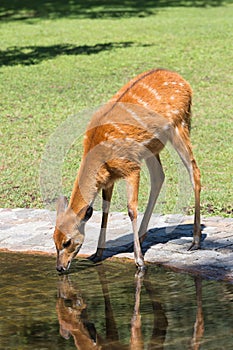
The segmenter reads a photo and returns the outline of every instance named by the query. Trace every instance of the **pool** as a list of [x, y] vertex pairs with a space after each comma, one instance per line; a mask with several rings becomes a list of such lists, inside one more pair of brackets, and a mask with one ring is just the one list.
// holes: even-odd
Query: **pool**
[[140, 350], [145, 349], [190, 349], [231, 350], [233, 345], [233, 284], [201, 279], [201, 277], [178, 273], [150, 264], [144, 276], [137, 275], [134, 263], [115, 261], [105, 261], [97, 266], [85, 259], [76, 259], [73, 263], [70, 274], [61, 276], [55, 271], [55, 257], [26, 255], [15, 253], [0, 253], [0, 270], [1, 274], [0, 287], [0, 349], [35, 350], [53, 349], [55, 350], [124, 349]]

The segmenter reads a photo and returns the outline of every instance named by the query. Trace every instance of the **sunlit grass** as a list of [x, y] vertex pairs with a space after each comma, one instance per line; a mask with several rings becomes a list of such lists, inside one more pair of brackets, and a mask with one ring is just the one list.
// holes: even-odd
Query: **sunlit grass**
[[[97, 18], [97, 19], [71, 17], [43, 18], [27, 18], [16, 21], [1, 21], [0, 79], [1, 157], [1, 180], [0, 207], [44, 207], [40, 189], [40, 170], [41, 158], [51, 135], [62, 122], [72, 115], [76, 115], [86, 124], [88, 118], [83, 110], [93, 110], [106, 101], [128, 80], [143, 71], [157, 67], [163, 67], [178, 71], [192, 85], [194, 93], [193, 106], [192, 141], [196, 158], [201, 169], [203, 186], [202, 197], [202, 213], [207, 214], [232, 215], [233, 192], [232, 185], [233, 164], [232, 160], [233, 108], [232, 94], [233, 90], [232, 61], [233, 6], [226, 6], [200, 8], [188, 7], [166, 7], [151, 9], [150, 15], [138, 16]], [[179, 194], [177, 168], [168, 150], [162, 156], [167, 179], [158, 210], [162, 212], [174, 212]], [[63, 167], [63, 190], [69, 197], [82, 154], [81, 139], [69, 149]], [[140, 194], [140, 210], [144, 209], [148, 190], [148, 177], [143, 170]], [[115, 193], [113, 209], [124, 209], [119, 194], [120, 189]], [[192, 198], [183, 203], [192, 210], [193, 202]], [[185, 183], [187, 193], [192, 196], [191, 186]]]

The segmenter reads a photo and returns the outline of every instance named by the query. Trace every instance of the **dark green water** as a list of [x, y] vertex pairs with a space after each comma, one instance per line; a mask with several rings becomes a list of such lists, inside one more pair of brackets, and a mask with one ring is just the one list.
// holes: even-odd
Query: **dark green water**
[[202, 280], [189, 275], [176, 273], [154, 266], [149, 266], [147, 273], [143, 278], [135, 277], [135, 268], [133, 264], [110, 262], [105, 261], [102, 265], [96, 266], [85, 260], [78, 260], [74, 262], [69, 276], [58, 276], [55, 270], [55, 258], [15, 254], [0, 253], [0, 270], [1, 274], [0, 285], [0, 350], [15, 349], [19, 350], [72, 349], [86, 350], [93, 349], [129, 349], [134, 350], [151, 349], [196, 349], [225, 350], [233, 348], [233, 285], [219, 282]]

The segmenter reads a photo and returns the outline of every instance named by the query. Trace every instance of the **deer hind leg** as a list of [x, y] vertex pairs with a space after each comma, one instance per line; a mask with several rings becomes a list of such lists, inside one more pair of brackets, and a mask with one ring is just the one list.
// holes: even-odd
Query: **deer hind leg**
[[201, 186], [200, 175], [200, 171], [194, 158], [193, 155], [191, 144], [189, 136], [189, 132], [187, 128], [181, 126], [179, 127], [175, 127], [172, 134], [171, 140], [170, 140], [180, 157], [189, 173], [192, 184], [194, 190], [195, 200], [195, 208], [194, 225], [193, 240], [189, 250], [196, 249], [200, 248], [201, 235], [200, 214], [200, 196]]
[[127, 186], [128, 211], [128, 214], [130, 218], [132, 225], [134, 236], [134, 254], [136, 266], [140, 269], [143, 270], [145, 269], [144, 260], [141, 250], [137, 225], [137, 220], [138, 198], [139, 183], [140, 175], [140, 170], [135, 170], [131, 175], [126, 178]]
[[148, 225], [150, 219], [156, 202], [158, 197], [165, 178], [160, 159], [159, 155], [155, 155], [157, 156], [152, 156], [146, 159], [146, 164], [148, 168], [150, 176], [151, 187], [150, 192], [148, 203], [140, 226], [139, 231], [140, 242], [142, 243], [146, 236]]
[[109, 211], [112, 195], [114, 185], [113, 184], [107, 188], [102, 190], [102, 217], [101, 228], [96, 253], [91, 256], [90, 258], [93, 262], [97, 262], [102, 260], [103, 253], [105, 249], [106, 243], [106, 233], [108, 218]]

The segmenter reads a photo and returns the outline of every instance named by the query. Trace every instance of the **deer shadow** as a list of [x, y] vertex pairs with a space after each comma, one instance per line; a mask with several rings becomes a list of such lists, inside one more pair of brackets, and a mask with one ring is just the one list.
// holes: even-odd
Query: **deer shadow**
[[[147, 235], [145, 239], [142, 244], [142, 251], [143, 255], [153, 246], [160, 244], [164, 244], [170, 241], [176, 240], [176, 244], [187, 245], [187, 250], [191, 243], [193, 235], [193, 224], [179, 224], [179, 225], [159, 227], [160, 228], [152, 228], [147, 231]], [[126, 243], [122, 244], [122, 236], [112, 240], [108, 240], [106, 243], [106, 248], [103, 254], [103, 260], [114, 256], [121, 253], [132, 253], [134, 249], [134, 245], [133, 240], [134, 239], [133, 234], [128, 234], [123, 237]], [[201, 238], [202, 244], [205, 239], [207, 235], [203, 233]], [[205, 229], [205, 225], [201, 225], [201, 230]]]

